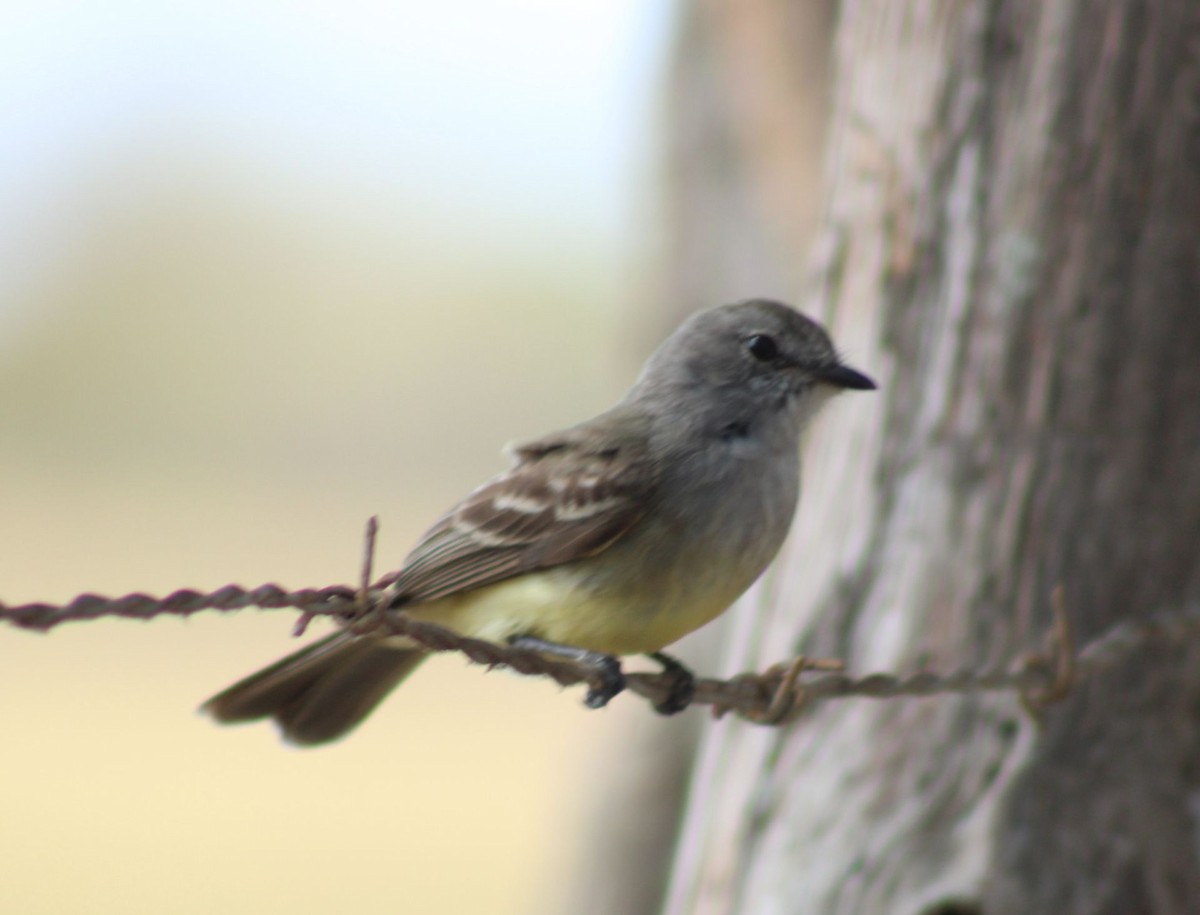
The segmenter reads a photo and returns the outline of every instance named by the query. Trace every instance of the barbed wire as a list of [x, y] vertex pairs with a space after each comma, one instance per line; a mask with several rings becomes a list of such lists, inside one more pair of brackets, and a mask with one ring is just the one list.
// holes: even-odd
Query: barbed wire
[[[843, 671], [842, 661], [799, 657], [759, 673], [743, 673], [727, 679], [697, 678], [691, 704], [710, 706], [715, 718], [730, 712], [757, 723], [775, 725], [792, 721], [815, 702], [856, 697], [880, 699], [994, 692], [1016, 692], [1035, 717], [1047, 705], [1067, 696], [1075, 682], [1108, 670], [1138, 650], [1152, 644], [1177, 644], [1200, 637], [1200, 610], [1193, 608], [1119, 623], [1075, 651], [1061, 587], [1052, 596], [1053, 625], [1047, 650], [1025, 655], [1008, 667], [981, 670], [957, 669], [947, 673], [922, 671], [906, 675], [879, 673], [855, 677]], [[404, 634], [432, 652], [459, 652], [474, 663], [492, 668], [506, 667], [524, 675], [547, 676], [564, 687], [583, 683], [598, 686], [596, 669], [529, 650], [467, 637], [389, 607], [392, 574], [370, 584], [377, 524], [373, 517], [368, 525], [360, 587], [339, 586], [290, 590], [269, 583], [249, 590], [233, 583], [208, 593], [183, 588], [161, 598], [137, 592], [115, 598], [83, 593], [64, 605], [40, 602], [9, 606], [0, 601], [0, 621], [27, 630], [46, 632], [66, 623], [111, 618], [149, 620], [163, 615], [187, 616], [204, 611], [231, 612], [249, 608], [301, 610], [295, 634], [301, 634], [313, 618], [330, 617], [360, 634]], [[678, 682], [668, 673], [626, 673], [626, 688], [656, 705], [667, 701]]]

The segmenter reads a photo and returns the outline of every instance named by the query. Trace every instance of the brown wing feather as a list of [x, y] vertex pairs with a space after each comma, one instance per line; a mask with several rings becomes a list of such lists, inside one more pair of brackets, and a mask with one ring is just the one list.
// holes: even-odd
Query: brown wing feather
[[643, 439], [626, 437], [618, 442], [592, 431], [550, 438], [514, 449], [518, 463], [509, 471], [475, 490], [429, 530], [398, 573], [394, 585], [398, 603], [421, 603], [491, 584], [519, 574], [564, 563], [601, 552], [644, 516], [655, 481], [654, 468]]

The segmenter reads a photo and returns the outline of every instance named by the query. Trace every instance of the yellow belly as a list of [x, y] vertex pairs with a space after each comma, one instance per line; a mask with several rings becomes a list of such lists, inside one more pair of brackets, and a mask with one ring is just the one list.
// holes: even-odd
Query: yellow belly
[[609, 591], [596, 591], [578, 586], [579, 576], [568, 569], [556, 568], [524, 575], [465, 593], [403, 608], [414, 618], [440, 624], [464, 635], [500, 643], [518, 635], [533, 635], [550, 641], [614, 655], [647, 653], [659, 650], [711, 620], [727, 608], [736, 595], [715, 594], [679, 602], [674, 594], [632, 602]]

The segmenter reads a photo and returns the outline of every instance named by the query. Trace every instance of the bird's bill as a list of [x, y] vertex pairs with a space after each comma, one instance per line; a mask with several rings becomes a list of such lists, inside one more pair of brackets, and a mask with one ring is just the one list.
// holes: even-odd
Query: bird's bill
[[871, 378], [845, 365], [838, 364], [822, 369], [818, 374], [819, 381], [844, 389], [865, 390], [873, 390], [878, 387]]

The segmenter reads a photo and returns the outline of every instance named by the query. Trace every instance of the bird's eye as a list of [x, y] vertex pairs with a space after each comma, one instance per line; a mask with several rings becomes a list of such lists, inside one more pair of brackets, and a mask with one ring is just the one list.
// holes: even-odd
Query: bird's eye
[[762, 334], [756, 334], [747, 338], [745, 342], [748, 350], [757, 360], [766, 362], [772, 360], [778, 356], [779, 352], [778, 345], [773, 337]]

